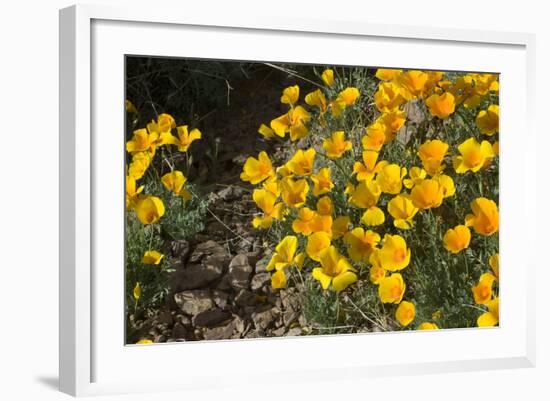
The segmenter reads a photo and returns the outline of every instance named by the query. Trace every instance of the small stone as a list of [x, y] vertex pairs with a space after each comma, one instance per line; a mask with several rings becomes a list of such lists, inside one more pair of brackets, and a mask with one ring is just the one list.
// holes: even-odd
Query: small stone
[[190, 245], [188, 241], [184, 240], [176, 240], [171, 243], [171, 250], [172, 256], [180, 260], [181, 261], [185, 261], [187, 258], [190, 252]]
[[229, 281], [232, 287], [236, 289], [248, 288], [251, 272], [252, 274], [252, 268], [249, 264], [247, 256], [244, 254], [237, 254], [231, 261], [229, 265]]
[[208, 241], [198, 244], [193, 251], [189, 259], [189, 262], [194, 263], [200, 262], [203, 258], [214, 255], [228, 257], [226, 249], [214, 241], [208, 239]]
[[159, 324], [170, 326], [173, 324], [173, 319], [172, 315], [170, 311], [164, 311], [159, 315], [158, 320]]
[[271, 256], [267, 256], [269, 257], [265, 257], [257, 261], [255, 265], [255, 272], [258, 273], [266, 272], [266, 268], [271, 258]]
[[230, 313], [217, 308], [198, 313], [193, 319], [193, 324], [198, 327], [205, 327], [209, 328], [217, 326], [226, 321], [231, 317]]
[[187, 332], [184, 326], [180, 323], [176, 323], [173, 327], [172, 332], [172, 337], [176, 339], [185, 339], [186, 337]]
[[250, 288], [254, 291], [258, 291], [265, 285], [271, 282], [271, 277], [270, 273], [264, 272], [266, 273], [259, 273], [253, 276], [252, 281], [251, 279]]
[[212, 293], [212, 298], [216, 306], [217, 306], [222, 309], [225, 309], [227, 305], [228, 301], [229, 295], [228, 293], [220, 290], [213, 290]]
[[214, 302], [212, 299], [208, 290], [194, 290], [192, 291], [186, 291], [175, 294], [175, 301], [179, 308], [185, 313], [189, 315], [193, 316], [205, 311], [214, 307]]
[[266, 310], [262, 309], [252, 314], [252, 319], [257, 330], [258, 329], [264, 330], [272, 325], [280, 313], [279, 309], [275, 307], [271, 307]]
[[286, 328], [284, 326], [279, 328], [278, 328], [274, 330], [271, 332], [271, 336], [280, 337], [281, 335], [282, 337], [285, 332]]
[[286, 332], [286, 336], [298, 336], [302, 335], [302, 329], [299, 327], [295, 327], [290, 329], [289, 329], [287, 333]]
[[217, 327], [206, 329], [203, 334], [204, 340], [216, 340], [231, 339], [232, 335], [235, 328], [235, 318], [228, 323], [224, 325]]
[[236, 305], [243, 307], [256, 305], [257, 301], [256, 296], [254, 293], [245, 289], [240, 289], [236, 296], [234, 300]]
[[289, 327], [293, 322], [297, 320], [298, 316], [298, 315], [294, 310], [290, 309], [289, 310], [285, 310], [283, 313], [282, 318], [284, 325], [284, 326]]
[[229, 186], [224, 188], [217, 193], [219, 197], [225, 201], [230, 201], [240, 199], [245, 192], [243, 188], [233, 186]]

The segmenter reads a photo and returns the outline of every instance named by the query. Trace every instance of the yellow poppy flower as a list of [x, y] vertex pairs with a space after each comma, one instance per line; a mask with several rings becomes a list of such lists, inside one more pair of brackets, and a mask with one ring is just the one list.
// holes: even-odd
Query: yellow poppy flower
[[322, 91], [318, 89], [306, 95], [305, 100], [306, 104], [313, 106], [318, 107], [321, 115], [322, 115], [328, 110], [328, 106], [326, 98]]
[[413, 203], [417, 208], [422, 209], [427, 209], [439, 207], [443, 201], [444, 189], [442, 185], [438, 181], [434, 179], [426, 179], [414, 186], [411, 192], [410, 196]]
[[470, 231], [468, 227], [463, 225], [458, 225], [453, 229], [447, 230], [443, 238], [444, 245], [447, 250], [452, 253], [456, 254], [465, 249], [469, 246], [471, 235]]
[[342, 157], [343, 153], [352, 149], [352, 142], [345, 140], [345, 135], [344, 131], [337, 131], [333, 132], [331, 138], [325, 139], [323, 142], [323, 147], [325, 150], [328, 157], [332, 159], [336, 159]]
[[159, 132], [154, 132], [150, 133], [145, 129], [139, 129], [134, 131], [132, 139], [126, 143], [126, 149], [129, 153], [134, 154], [138, 152], [149, 152], [154, 155], [156, 147], [156, 142], [159, 137]]
[[275, 252], [271, 258], [266, 268], [267, 271], [277, 270], [278, 271], [294, 266], [301, 268], [301, 262], [303, 261], [303, 257], [301, 254], [295, 255], [298, 242], [297, 237], [293, 236], [285, 236], [275, 248]]
[[398, 108], [406, 101], [403, 91], [400, 86], [393, 82], [386, 82], [380, 84], [377, 91], [374, 95], [375, 104], [378, 110], [383, 113], [392, 111]]
[[293, 221], [292, 228], [294, 232], [298, 234], [302, 234], [308, 237], [313, 231], [311, 225], [313, 221], [317, 216], [317, 213], [309, 208], [305, 207], [298, 210], [298, 217]]
[[320, 198], [317, 202], [316, 206], [317, 208], [317, 212], [321, 215], [332, 216], [333, 210], [333, 204], [331, 198], [327, 196], [325, 196]]
[[271, 284], [272, 288], [277, 289], [285, 288], [287, 283], [285, 271], [284, 270], [280, 270], [275, 272], [271, 275]]
[[422, 95], [424, 89], [429, 77], [425, 72], [416, 70], [410, 70], [401, 74], [396, 77], [396, 81], [403, 89], [403, 95], [406, 100], [414, 99]]
[[319, 262], [321, 253], [331, 245], [331, 235], [323, 231], [319, 231], [312, 234], [308, 237], [306, 248], [306, 253], [311, 259]]
[[353, 168], [353, 174], [357, 174], [357, 180], [360, 181], [371, 180], [374, 178], [375, 174], [379, 173], [382, 168], [389, 163], [386, 161], [381, 161], [377, 163], [379, 152], [371, 150], [366, 150], [362, 152], [363, 163], [359, 162], [355, 162]]
[[262, 185], [263, 188], [277, 197], [281, 194], [280, 193], [279, 182], [275, 176], [264, 181]]
[[296, 106], [283, 115], [271, 121], [270, 125], [277, 136], [284, 137], [289, 132], [292, 141], [296, 141], [306, 136], [309, 132], [307, 126], [305, 125], [311, 118], [310, 114], [301, 106]]
[[311, 175], [311, 179], [314, 185], [312, 192], [314, 196], [319, 196], [325, 194], [329, 192], [334, 188], [334, 184], [331, 180], [331, 171], [329, 167], [324, 167], [319, 170], [317, 174]]
[[435, 323], [427, 322], [423, 322], [418, 326], [417, 330], [438, 330], [439, 328]]
[[254, 185], [259, 183], [275, 175], [271, 161], [269, 157], [265, 151], [259, 153], [258, 159], [252, 157], [248, 157], [243, 167], [243, 171], [240, 176], [241, 180], [249, 182]]
[[306, 198], [309, 191], [309, 185], [305, 179], [295, 180], [290, 177], [285, 177], [281, 182], [281, 194], [282, 198], [286, 205], [292, 208], [297, 208], [302, 206], [306, 202]]
[[401, 191], [402, 187], [402, 181], [407, 173], [407, 169], [403, 168], [396, 164], [387, 164], [382, 167], [378, 173], [376, 177], [376, 181], [380, 188], [382, 192], [392, 194], [397, 194]]
[[468, 214], [465, 219], [465, 225], [473, 228], [479, 235], [490, 236], [499, 230], [499, 215], [498, 208], [495, 202], [486, 198], [480, 197], [472, 201], [470, 206], [474, 214]]
[[414, 320], [415, 316], [415, 306], [413, 303], [406, 301], [402, 301], [396, 310], [395, 315], [396, 319], [401, 325], [405, 327], [409, 325]]
[[446, 92], [441, 95], [435, 94], [432, 95], [426, 99], [426, 103], [432, 116], [437, 117], [441, 119], [445, 119], [449, 117], [455, 110], [455, 97], [450, 92]]
[[135, 343], [137, 344], [144, 345], [151, 344], [155, 343], [152, 340], [148, 339], [142, 339]]
[[165, 188], [177, 195], [182, 197], [187, 200], [191, 199], [193, 195], [183, 188], [183, 187], [187, 180], [181, 171], [175, 170], [162, 176], [161, 181]]
[[498, 76], [495, 74], [474, 74], [473, 77], [476, 83], [475, 90], [478, 94], [482, 95], [486, 95], [489, 91], [498, 92], [499, 90], [499, 83], [497, 80]]
[[332, 237], [333, 239], [337, 239], [342, 237], [346, 235], [345, 234], [349, 232], [349, 228], [351, 223], [349, 216], [341, 216], [336, 218], [333, 222], [332, 227]]
[[141, 263], [146, 264], [150, 264], [159, 265], [162, 260], [165, 256], [163, 254], [157, 251], [153, 250], [149, 250], [144, 253], [144, 254], [142, 258]]
[[147, 195], [139, 199], [136, 205], [135, 209], [137, 216], [141, 223], [147, 225], [156, 223], [163, 216], [165, 212], [165, 208], [163, 203], [161, 199], [157, 197], [149, 195]]
[[338, 251], [333, 245], [321, 252], [320, 259], [321, 267], [315, 268], [313, 269], [312, 274], [313, 278], [319, 281], [323, 289], [328, 289], [331, 284], [334, 291], [339, 292], [345, 289], [350, 285], [357, 281], [357, 276], [354, 272], [353, 268], [347, 260], [347, 259], [340, 255]]
[[141, 152], [137, 152], [132, 155], [132, 161], [128, 168], [128, 175], [132, 177], [137, 180], [143, 177], [143, 176], [149, 167], [152, 160], [152, 156], [149, 152], [143, 151]]
[[419, 209], [415, 207], [409, 195], [399, 194], [393, 198], [388, 202], [387, 209], [389, 213], [394, 219], [394, 226], [401, 229], [408, 229], [412, 228], [413, 224], [413, 218], [417, 213]]
[[252, 224], [254, 228], [269, 228], [272, 224], [274, 219], [277, 220], [282, 220], [283, 216], [283, 209], [284, 207], [282, 203], [276, 203], [277, 195], [265, 189], [255, 189], [253, 192], [253, 200], [263, 212], [263, 216], [258, 216], [254, 217]]
[[258, 130], [258, 133], [264, 137], [266, 139], [270, 139], [274, 137], [275, 136], [275, 132], [269, 127], [262, 123]]
[[331, 104], [331, 109], [333, 117], [339, 117], [346, 108], [353, 105], [356, 101], [360, 94], [359, 90], [354, 87], [348, 87], [340, 92], [335, 100]]
[[485, 273], [481, 275], [481, 276], [477, 285], [472, 287], [472, 291], [476, 304], [487, 304], [491, 301], [493, 293], [492, 288], [495, 278], [492, 273]]
[[411, 252], [408, 248], [404, 238], [398, 235], [394, 235], [386, 234], [384, 237], [383, 243], [378, 254], [381, 266], [388, 271], [396, 271], [401, 270], [408, 266], [410, 262]]
[[482, 168], [486, 166], [495, 155], [491, 144], [487, 141], [482, 141], [480, 145], [475, 138], [469, 138], [457, 147], [461, 155], [457, 156], [453, 159], [453, 165], [455, 170], [458, 174], [462, 174], [468, 171], [477, 172]]
[[366, 181], [361, 181], [356, 187], [351, 190], [350, 194], [349, 203], [354, 206], [363, 209], [368, 209], [376, 205], [381, 194], [381, 190], [379, 185], [375, 181], [370, 180]]
[[[404, 125], [406, 121], [406, 114], [403, 110], [395, 109], [394, 110], [384, 113], [380, 116], [377, 120], [386, 126], [394, 134], [398, 132]], [[394, 137], [394, 135], [391, 136]]]
[[478, 115], [476, 119], [476, 124], [482, 133], [489, 136], [493, 135], [499, 131], [499, 105], [490, 105], [487, 110], [481, 110]]
[[439, 173], [446, 167], [442, 164], [449, 147], [446, 143], [440, 140], [436, 139], [434, 140], [428, 140], [419, 147], [418, 151], [418, 155], [422, 162], [423, 166], [427, 173], [433, 176]]
[[348, 246], [348, 254], [354, 262], [368, 262], [370, 256], [380, 241], [380, 235], [370, 230], [365, 230], [360, 227], [355, 228], [344, 236], [344, 241]]
[[331, 69], [327, 69], [322, 72], [321, 77], [323, 81], [327, 86], [332, 87], [334, 84], [334, 71]]
[[137, 282], [134, 287], [133, 292], [133, 296], [136, 301], [140, 299], [141, 297], [142, 291], [140, 282]]
[[161, 113], [158, 117], [157, 121], [153, 120], [147, 125], [147, 129], [150, 133], [154, 133], [158, 136], [155, 142], [156, 146], [161, 146], [167, 144], [175, 144], [177, 140], [171, 133], [171, 130], [176, 127], [175, 119], [170, 115], [165, 113]]
[[491, 300], [486, 304], [488, 308], [488, 312], [484, 313], [478, 317], [477, 322], [478, 327], [491, 327], [497, 325], [499, 322], [499, 299], [497, 296], [495, 299]]
[[130, 175], [126, 175], [126, 209], [133, 209], [136, 205], [139, 199], [139, 195], [143, 190], [145, 186], [141, 186], [138, 188], [136, 188], [136, 181], [134, 177]]
[[456, 193], [456, 188], [453, 180], [450, 176], [443, 174], [439, 174], [434, 176], [433, 175], [433, 179], [437, 181], [443, 189], [443, 198], [447, 198], [452, 196]]
[[489, 264], [494, 275], [497, 281], [498, 281], [499, 277], [499, 253], [497, 253], [489, 257]]
[[374, 151], [378, 152], [386, 142], [387, 137], [390, 133], [386, 125], [381, 122], [376, 122], [365, 129], [366, 135], [362, 137], [362, 143], [364, 150]]
[[399, 304], [401, 301], [405, 291], [406, 286], [400, 273], [394, 273], [389, 276], [386, 276], [379, 280], [378, 293], [380, 298], [383, 303], [390, 303]]
[[294, 85], [286, 88], [283, 91], [283, 93], [280, 99], [281, 103], [286, 104], [293, 105], [298, 101], [299, 97], [300, 90], [298, 85]]
[[289, 170], [293, 174], [301, 176], [305, 176], [309, 175], [313, 172], [314, 160], [316, 153], [315, 148], [310, 148], [305, 151], [300, 149], [295, 154], [286, 164], [286, 166]]
[[403, 185], [408, 189], [410, 189], [422, 182], [426, 177], [427, 176], [427, 172], [423, 169], [419, 167], [412, 167], [409, 171], [409, 177], [411, 178], [405, 179], [403, 181]]
[[383, 211], [379, 207], [373, 206], [366, 210], [362, 216], [360, 221], [367, 226], [375, 226], [382, 225], [385, 221], [385, 216]]
[[375, 76], [379, 79], [383, 81], [389, 81], [393, 80], [396, 76], [402, 72], [402, 70], [398, 69], [387, 69], [379, 68], [376, 73]]
[[381, 266], [373, 264], [369, 270], [369, 280], [374, 284], [378, 285], [382, 279], [386, 276], [386, 272]]
[[177, 132], [177, 137], [174, 142], [180, 152], [187, 152], [192, 143], [197, 140], [201, 139], [202, 135], [200, 131], [196, 128], [191, 130], [191, 132], [188, 131], [188, 125], [183, 125], [185, 126], [180, 126], [176, 128]]

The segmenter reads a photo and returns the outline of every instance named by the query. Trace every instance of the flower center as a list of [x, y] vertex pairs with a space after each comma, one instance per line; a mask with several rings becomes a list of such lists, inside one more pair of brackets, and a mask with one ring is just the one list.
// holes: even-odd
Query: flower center
[[405, 249], [401, 248], [400, 249], [396, 249], [394, 252], [394, 260], [399, 263], [403, 262], [404, 261], [406, 257], [406, 253]]

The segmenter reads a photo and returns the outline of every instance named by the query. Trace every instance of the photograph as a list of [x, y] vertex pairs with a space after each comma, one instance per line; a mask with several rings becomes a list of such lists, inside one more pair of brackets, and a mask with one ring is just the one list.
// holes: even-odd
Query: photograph
[[491, 71], [443, 71], [392, 66], [327, 65], [126, 55], [121, 112], [125, 114], [124, 163], [125, 206], [124, 212], [125, 344], [138, 344], [374, 333], [425, 330], [466, 329], [480, 330], [499, 326], [499, 74]]

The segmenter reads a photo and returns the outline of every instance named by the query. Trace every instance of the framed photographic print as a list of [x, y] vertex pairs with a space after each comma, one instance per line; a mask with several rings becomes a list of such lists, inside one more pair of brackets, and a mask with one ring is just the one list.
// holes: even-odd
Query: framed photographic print
[[61, 11], [60, 59], [61, 137], [60, 390], [75, 395], [230, 386], [242, 374], [262, 382], [272, 373], [292, 382], [344, 377], [360, 380], [378, 375], [533, 366], [534, 356], [532, 258], [527, 237], [535, 211], [529, 200], [535, 179], [528, 172], [534, 162], [521, 144], [534, 139], [531, 127], [534, 39], [531, 35], [375, 25], [365, 23], [234, 17], [77, 5]]

